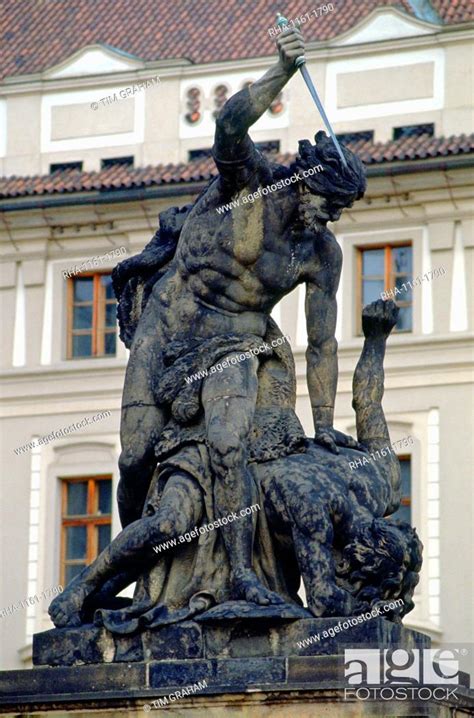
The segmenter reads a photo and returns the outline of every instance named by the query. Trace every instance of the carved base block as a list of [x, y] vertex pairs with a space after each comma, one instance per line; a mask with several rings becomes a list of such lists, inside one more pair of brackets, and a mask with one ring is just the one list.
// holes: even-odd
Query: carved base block
[[[175, 624], [132, 635], [113, 635], [108, 630], [90, 625], [77, 628], [54, 629], [34, 635], [33, 644], [33, 661], [35, 665], [68, 666], [96, 663], [141, 662], [164, 660], [305, 656], [342, 654], [346, 647], [363, 645], [377, 647], [389, 647], [395, 645], [407, 648], [429, 648], [430, 640], [427, 636], [381, 618], [375, 618], [353, 627], [342, 628], [346, 618], [315, 618], [284, 621], [262, 615], [244, 619], [193, 621]], [[302, 646], [301, 642], [313, 637], [311, 644]], [[341, 627], [337, 634], [333, 630], [339, 623]], [[331, 629], [332, 637], [326, 632]]]

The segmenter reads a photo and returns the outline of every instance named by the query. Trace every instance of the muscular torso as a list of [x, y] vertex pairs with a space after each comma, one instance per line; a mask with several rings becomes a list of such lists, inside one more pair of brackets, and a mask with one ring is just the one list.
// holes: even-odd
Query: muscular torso
[[[193, 209], [183, 228], [176, 256], [178, 271], [196, 296], [218, 308], [239, 313], [246, 310], [257, 311], [269, 311], [276, 302], [298, 282], [301, 269], [296, 260], [296, 252], [300, 249], [292, 233], [288, 215], [292, 210], [296, 211], [296, 196], [286, 210], [286, 223], [277, 220], [278, 206], [284, 199], [272, 195], [238, 207], [221, 215], [216, 208], [222, 205], [222, 196], [218, 189], [218, 183], [214, 183]], [[248, 192], [246, 187], [237, 197], [241, 201]]]
[[256, 189], [259, 183], [257, 179], [233, 198], [240, 198], [240, 206], [224, 213], [216, 212], [225, 202], [218, 180], [211, 184], [206, 192], [193, 207], [182, 229], [176, 253], [169, 272], [155, 287], [154, 294], [160, 305], [159, 314], [164, 322], [165, 333], [175, 336], [180, 327], [193, 327], [194, 337], [204, 337], [226, 332], [250, 332], [264, 336], [268, 317], [274, 305], [298, 284], [317, 272], [320, 261], [316, 252], [318, 229], [304, 230], [298, 221], [298, 188], [294, 185], [278, 190], [251, 203], [242, 204], [242, 198]]

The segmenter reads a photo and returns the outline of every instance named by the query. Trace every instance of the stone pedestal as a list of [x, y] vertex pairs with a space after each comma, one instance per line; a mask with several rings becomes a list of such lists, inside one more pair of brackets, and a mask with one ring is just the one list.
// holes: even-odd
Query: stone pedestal
[[[276, 619], [262, 606], [261, 615], [242, 618], [182, 622], [132, 635], [114, 635], [104, 628], [99, 628], [91, 625], [78, 628], [54, 629], [35, 635], [33, 642], [33, 663], [38, 666], [70, 666], [94, 663], [143, 662], [158, 660], [175, 660], [229, 658], [275, 657], [329, 655], [343, 653], [344, 648], [354, 646], [390, 647], [396, 645], [407, 648], [429, 648], [429, 638], [423, 634], [410, 630], [381, 618], [375, 618], [352, 627], [344, 628], [347, 618], [316, 618], [293, 620]], [[302, 647], [301, 642], [309, 639], [313, 642]], [[339, 623], [338, 633], [334, 632]]]
[[[346, 696], [347, 684], [344, 680], [344, 656], [295, 656], [282, 658], [220, 659], [203, 660], [199, 659], [58, 667], [41, 667], [25, 671], [0, 672], [0, 714], [10, 718], [34, 714], [36, 718], [69, 718], [72, 714], [78, 718], [128, 718], [159, 709], [160, 703], [152, 703], [160, 698], [167, 715], [183, 718], [299, 718], [380, 716], [447, 718], [474, 715], [474, 700], [464, 684], [456, 687], [456, 697], [440, 701], [428, 699], [395, 701], [361, 700], [352, 694]], [[180, 689], [205, 680], [208, 687], [190, 696], [172, 699]], [[464, 675], [462, 679], [465, 685], [468, 678]]]
[[[91, 626], [78, 629], [55, 629], [34, 636], [35, 669], [0, 672], [0, 714], [12, 718], [34, 714], [36, 718], [65, 718], [73, 713], [78, 718], [127, 718], [165, 707], [168, 715], [183, 718], [303, 718], [355, 716], [426, 716], [440, 718], [474, 715], [474, 701], [468, 689], [468, 677], [463, 673], [454, 697], [436, 700], [428, 694], [436, 686], [427, 686], [422, 698], [412, 695], [402, 701], [376, 699], [363, 693], [358, 697], [344, 675], [344, 648], [381, 647], [428, 648], [430, 638], [382, 619], [375, 619], [325, 638], [322, 634], [340, 623], [338, 619], [310, 619], [273, 623], [268, 619], [236, 620], [224, 622], [189, 622], [131, 636], [114, 636], [104, 629]], [[319, 634], [319, 638], [302, 648], [300, 641]]]

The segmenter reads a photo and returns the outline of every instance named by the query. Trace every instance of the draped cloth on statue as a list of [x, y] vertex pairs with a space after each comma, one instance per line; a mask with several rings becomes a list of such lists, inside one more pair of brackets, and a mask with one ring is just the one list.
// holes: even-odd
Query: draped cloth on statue
[[[138, 579], [132, 605], [118, 610], [98, 609], [95, 613], [94, 622], [118, 634], [127, 634], [149, 627], [157, 627], [186, 620], [203, 613], [214, 606], [223, 604], [230, 599], [230, 568], [220, 529], [216, 528], [201, 534], [190, 542], [179, 543], [158, 553], [156, 564]], [[278, 549], [265, 512], [265, 497], [259, 482], [257, 464], [286, 455], [305, 451], [307, 443], [303, 429], [294, 411], [295, 391], [294, 365], [291, 350], [285, 342], [274, 349], [272, 356], [261, 361], [258, 373], [259, 387], [256, 410], [249, 440], [249, 467], [252, 477], [252, 504], [258, 504], [261, 508], [252, 514], [254, 533], [254, 570], [263, 584], [280, 595], [291, 606], [302, 606], [297, 594], [299, 581], [295, 562], [278, 561]], [[156, 449], [160, 462], [151, 484], [144, 509], [144, 516], [151, 515], [158, 510], [166, 483], [175, 471], [184, 473], [200, 487], [203, 505], [202, 517], [198, 529], [221, 518], [215, 514], [213, 487], [213, 479], [202, 417], [192, 425], [182, 425], [172, 418], [163, 432]], [[269, 342], [281, 333], [273, 323], [264, 339]]]
[[[219, 527], [192, 540], [167, 549], [157, 554], [157, 563], [137, 581], [134, 597], [131, 606], [118, 610], [98, 609], [95, 614], [94, 624], [104, 626], [113, 633], [124, 634], [132, 633], [140, 629], [156, 627], [183, 621], [191, 618], [229, 600], [229, 564]], [[277, 561], [277, 551], [264, 510], [264, 496], [258, 484], [255, 471], [251, 469], [253, 477], [252, 486], [252, 504], [259, 504], [261, 509], [252, 514], [255, 532], [254, 551], [254, 570], [264, 585], [280, 594], [288, 604], [302, 605], [296, 594], [297, 584], [294, 573], [294, 563], [290, 571]], [[183, 471], [200, 486], [203, 499], [203, 515], [198, 528], [212, 523], [219, 517], [215, 515], [211, 472], [208, 451], [204, 444], [183, 446], [179, 452], [162, 463], [153, 480], [148, 496], [144, 514], [150, 515], [157, 510], [166, 482], [175, 470]]]

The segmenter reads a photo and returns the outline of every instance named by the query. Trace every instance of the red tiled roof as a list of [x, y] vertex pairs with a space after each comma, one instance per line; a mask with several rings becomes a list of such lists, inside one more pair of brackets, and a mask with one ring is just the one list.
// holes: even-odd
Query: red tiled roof
[[[273, 55], [276, 50], [267, 30], [274, 25], [276, 12], [280, 11], [290, 20], [314, 9], [300, 0], [224, 0], [89, 0], [12, 0], [3, 4], [3, 13], [0, 22], [1, 63], [0, 77], [34, 73], [62, 62], [86, 45], [102, 43], [147, 61], [175, 58], [187, 58], [196, 63]], [[306, 41], [324, 41], [346, 32], [361, 21], [377, 7], [392, 6], [414, 16], [408, 0], [333, 0], [334, 11], [317, 18], [312, 16], [303, 26]], [[467, 22], [474, 19], [474, 0], [430, 0], [444, 24]]]
[[[135, 189], [153, 186], [164, 186], [207, 181], [218, 173], [211, 157], [192, 161], [187, 164], [149, 166], [142, 168], [133, 168], [122, 165], [113, 166], [98, 172], [81, 172], [77, 170], [57, 171], [50, 175], [30, 177], [16, 177], [0, 178], [0, 199], [37, 195], [46, 195], [83, 192], [105, 192], [120, 189]], [[468, 136], [463, 135], [446, 138], [437, 138], [425, 135], [376, 144], [362, 140], [347, 145], [356, 152], [366, 165], [376, 165], [407, 161], [420, 161], [427, 159], [474, 153], [474, 133]], [[294, 159], [295, 155], [288, 153], [274, 156], [275, 161], [289, 165]]]
[[446, 24], [467, 22], [474, 19], [474, 4], [472, 0], [433, 0], [431, 4]]

